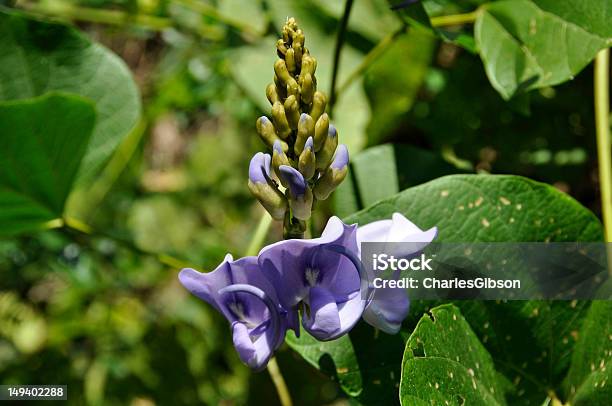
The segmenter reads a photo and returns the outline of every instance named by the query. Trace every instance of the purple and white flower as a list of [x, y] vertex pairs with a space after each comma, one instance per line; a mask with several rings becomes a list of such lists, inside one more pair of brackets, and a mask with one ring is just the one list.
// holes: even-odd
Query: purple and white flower
[[[373, 222], [358, 228], [356, 238], [360, 253], [362, 242], [391, 243], [405, 243], [394, 247], [402, 247], [402, 252], [393, 252], [396, 257], [408, 257], [421, 251], [437, 236], [437, 228], [433, 227], [425, 231], [421, 229], [399, 213], [393, 213], [392, 218]], [[407, 293], [403, 290], [390, 288], [379, 288], [374, 291], [373, 298], [368, 304], [363, 314], [364, 320], [371, 325], [389, 334], [394, 334], [398, 332], [402, 322], [408, 314], [410, 303]], [[399, 277], [397, 271], [393, 277]]]
[[242, 361], [253, 369], [258, 370], [265, 366], [275, 350], [282, 344], [285, 335], [287, 322], [287, 313], [278, 305], [279, 301], [274, 288], [266, 278], [259, 268], [257, 257], [250, 256], [234, 261], [232, 256], [228, 254], [220, 265], [213, 271], [209, 273], [202, 273], [190, 268], [183, 269], [179, 274], [179, 280], [191, 293], [215, 307], [230, 323], [232, 331], [234, 345]]

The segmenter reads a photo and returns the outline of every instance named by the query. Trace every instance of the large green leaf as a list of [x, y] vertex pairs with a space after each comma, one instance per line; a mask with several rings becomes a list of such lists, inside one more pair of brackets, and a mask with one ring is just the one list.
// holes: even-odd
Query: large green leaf
[[79, 175], [79, 180], [94, 176], [123, 138], [135, 126], [140, 114], [140, 101], [138, 91], [127, 67], [119, 58], [102, 46], [92, 42], [72, 28], [58, 24], [32, 20], [18, 13], [0, 11], [0, 100], [8, 100], [30, 98], [52, 91], [58, 91], [78, 94], [94, 101], [98, 118]]
[[[345, 219], [349, 223], [365, 224], [390, 217], [395, 212], [400, 212], [422, 228], [439, 227], [439, 242], [546, 241], [601, 241], [602, 229], [599, 219], [569, 196], [547, 185], [516, 176], [498, 175], [451, 175], [403, 191]], [[573, 333], [580, 325], [581, 316], [588, 307], [588, 303], [513, 302], [509, 303], [463, 302], [461, 306], [466, 318], [487, 349], [493, 354], [497, 369], [504, 372], [515, 383], [514, 404], [526, 404], [536, 398], [543, 403], [549, 388], [558, 386], [569, 364], [569, 358], [574, 341]], [[349, 334], [353, 350], [358, 357], [381, 348], [376, 358], [354, 364], [348, 368], [348, 372], [361, 374], [363, 386], [359, 399], [362, 403], [378, 404], [382, 398], [393, 402], [396, 397], [389, 398], [389, 385], [398, 384], [400, 354], [396, 349], [401, 336], [390, 336], [383, 333], [377, 334], [370, 328], [362, 324]], [[403, 334], [410, 333], [410, 327], [432, 303], [413, 303], [412, 315], [404, 324]], [[334, 360], [333, 351], [327, 348], [327, 356]], [[537, 382], [530, 381], [531, 374], [538, 376]], [[339, 340], [326, 345], [343, 345]], [[384, 385], [380, 384], [384, 379], [392, 381]], [[317, 358], [311, 351], [310, 359]]]
[[61, 217], [65, 201], [73, 183], [78, 169], [87, 147], [95, 122], [95, 112], [91, 103], [78, 96], [51, 94], [39, 98], [18, 101], [0, 102], [0, 235], [8, 235], [37, 229], [47, 222]]
[[[479, 14], [475, 26], [475, 37], [487, 74], [492, 85], [505, 99], [509, 99], [518, 92], [558, 84], [571, 79], [591, 61], [599, 50], [612, 44], [609, 25], [601, 20], [606, 16], [607, 1], [592, 0], [577, 2], [566, 0], [533, 2], [528, 0], [504, 0], [485, 6]], [[573, 6], [569, 4], [581, 3], [581, 6]], [[602, 15], [593, 18], [598, 12]]]
[[504, 390], [506, 384], [496, 371], [491, 356], [483, 346], [457, 307], [450, 305], [442, 305], [431, 310], [429, 314], [423, 316], [407, 341], [402, 363], [402, 371], [400, 387], [400, 400], [402, 405], [411, 406], [417, 404], [458, 404], [481, 405], [505, 405]]
[[612, 302], [606, 301], [599, 301], [593, 303], [584, 321], [582, 328], [578, 334], [578, 340], [572, 357], [572, 361], [566, 384], [568, 388], [567, 392], [572, 405], [606, 405], [612, 398], [612, 369], [609, 364], [612, 360]]

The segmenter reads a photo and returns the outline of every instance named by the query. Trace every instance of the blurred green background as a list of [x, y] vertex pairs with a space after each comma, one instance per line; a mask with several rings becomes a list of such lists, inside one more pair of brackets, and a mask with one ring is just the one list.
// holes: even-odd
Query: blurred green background
[[[341, 1], [233, 0], [88, 0], [2, 1], [2, 5], [21, 9], [30, 15], [74, 24], [88, 36], [110, 48], [128, 64], [143, 97], [143, 119], [123, 142], [94, 184], [72, 193], [67, 211], [98, 230], [109, 230], [109, 236], [93, 236], [68, 230], [44, 231], [32, 236], [0, 240], [0, 382], [4, 384], [67, 384], [70, 404], [276, 404], [278, 398], [267, 373], [251, 373], [236, 356], [226, 321], [210, 307], [192, 297], [178, 284], [176, 262], [149, 253], [164, 253], [202, 270], [214, 269], [227, 252], [242, 256], [263, 212], [245, 187], [249, 157], [263, 147], [255, 132], [255, 119], [268, 111], [264, 88], [272, 79], [277, 31], [288, 16], [294, 16], [305, 32], [307, 45], [318, 60], [318, 86], [329, 94], [337, 29], [345, 3]], [[334, 122], [352, 155], [352, 174], [328, 205], [321, 207], [313, 229], [316, 234], [329, 214], [346, 215], [396, 191], [449, 173], [470, 172], [514, 173], [552, 184], [599, 214], [590, 66], [572, 81], [554, 88], [544, 88], [505, 102], [491, 86], [478, 56], [452, 43], [440, 41], [426, 32], [406, 28], [383, 0], [356, 0], [352, 11], [338, 72], [339, 98], [331, 113]], [[284, 346], [277, 357], [297, 405], [347, 403], [338, 387]], [[434, 14], [454, 14], [473, 10], [481, 0], [449, 1], [430, 1]], [[375, 60], [369, 60], [370, 50], [391, 37], [390, 44]], [[274, 242], [283, 234], [275, 224], [267, 237]], [[470, 26], [455, 30], [470, 33]]]

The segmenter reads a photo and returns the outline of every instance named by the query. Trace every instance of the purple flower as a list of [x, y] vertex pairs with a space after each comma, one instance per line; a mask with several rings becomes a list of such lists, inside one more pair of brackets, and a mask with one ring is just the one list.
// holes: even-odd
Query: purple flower
[[245, 257], [235, 261], [229, 253], [223, 261], [214, 271], [204, 274], [189, 268], [180, 271], [179, 280], [191, 293], [215, 307], [230, 322], [234, 345], [242, 361], [250, 367], [257, 370], [265, 366], [275, 350], [279, 347], [284, 338], [287, 323], [285, 311], [278, 305], [279, 301], [274, 288], [264, 276], [259, 267], [256, 257]]
[[258, 152], [253, 157], [250, 162], [249, 169], [249, 180], [254, 183], [267, 183], [271, 180], [270, 173], [270, 166], [271, 158], [269, 154]]
[[308, 240], [297, 239], [282, 241], [264, 248], [259, 254], [259, 262], [261, 269], [276, 289], [281, 306], [289, 312], [288, 327], [299, 333], [299, 320], [298, 309], [302, 310], [302, 324], [305, 330], [319, 340], [329, 340], [334, 339], [348, 332], [360, 318], [366, 303], [361, 296], [366, 297], [368, 286], [357, 254], [356, 225], [348, 226], [336, 217], [331, 217], [321, 237]]
[[[393, 252], [393, 255], [399, 258], [409, 256], [419, 252], [437, 236], [437, 228], [433, 227], [425, 232], [399, 213], [394, 213], [390, 219], [373, 222], [358, 228], [356, 238], [360, 250], [362, 242], [372, 242], [385, 243], [404, 242], [401, 246], [403, 252]], [[364, 320], [371, 325], [393, 335], [398, 332], [409, 310], [409, 298], [403, 289], [383, 288], [374, 290], [373, 298], [368, 304], [363, 315]], [[400, 275], [396, 272], [394, 276], [396, 278]], [[392, 246], [396, 250], [398, 246]]]

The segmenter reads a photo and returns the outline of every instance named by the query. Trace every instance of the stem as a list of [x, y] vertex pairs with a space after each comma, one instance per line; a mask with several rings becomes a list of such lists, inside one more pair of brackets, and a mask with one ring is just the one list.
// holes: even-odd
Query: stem
[[452, 26], [459, 25], [474, 23], [476, 19], [480, 13], [480, 9], [467, 13], [452, 15], [434, 17], [430, 19], [432, 27]]
[[228, 16], [222, 14], [214, 7], [199, 0], [176, 0], [174, 1], [204, 16], [211, 18], [236, 30], [241, 33], [248, 34], [256, 39], [261, 37], [264, 35], [250, 26]]
[[50, 228], [57, 228], [62, 227], [67, 230], [77, 232], [86, 236], [98, 236], [107, 238], [128, 249], [136, 253], [155, 258], [159, 263], [178, 269], [192, 267], [192, 265], [186, 261], [166, 254], [150, 252], [139, 247], [133, 242], [129, 240], [121, 238], [111, 234], [95, 230], [90, 226], [75, 218], [65, 216], [61, 222], [56, 222], [55, 227]]
[[595, 106], [595, 114], [596, 130], [599, 170], [599, 179], [601, 194], [602, 213], [606, 242], [612, 242], [612, 161], [611, 156], [612, 152], [610, 134], [610, 120], [609, 116], [610, 112], [609, 87], [609, 65], [610, 53], [608, 48], [598, 53], [595, 60], [594, 84]]
[[161, 31], [172, 26], [170, 19], [155, 16], [139, 14], [131, 14], [116, 10], [99, 9], [76, 6], [68, 3], [59, 2], [52, 5], [49, 2], [41, 3], [19, 2], [21, 7], [29, 12], [78, 21], [107, 24], [112, 25], [124, 25], [130, 23], [154, 31]]
[[275, 386], [282, 406], [292, 406], [292, 402], [291, 397], [289, 393], [288, 388], [282, 375], [275, 357], [273, 357], [268, 361], [267, 369], [270, 375]]
[[336, 99], [336, 85], [339, 68], [341, 50], [344, 43], [344, 40], [353, 3], [353, 0], [346, 0], [344, 11], [340, 24], [335, 45], [333, 65], [331, 85], [330, 94], [329, 107], [330, 117], [332, 114]]
[[337, 90], [335, 97], [337, 98], [362, 74], [369, 68], [371, 64], [375, 61], [388, 50], [395, 40], [397, 38], [406, 31], [406, 26], [402, 24], [402, 27], [393, 32], [388, 34], [373, 48], [367, 53], [357, 68], [352, 72], [347, 77]]
[[272, 217], [266, 212], [264, 212], [261, 218], [253, 236], [250, 242], [246, 252], [246, 256], [251, 256], [256, 255], [262, 247], [265, 241], [267, 234], [272, 223]]

